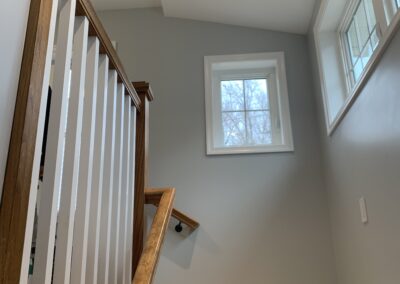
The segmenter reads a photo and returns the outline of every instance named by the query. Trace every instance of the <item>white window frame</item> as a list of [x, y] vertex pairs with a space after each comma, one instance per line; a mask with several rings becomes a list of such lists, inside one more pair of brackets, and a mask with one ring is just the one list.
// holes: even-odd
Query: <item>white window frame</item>
[[[390, 0], [373, 0], [377, 24], [378, 37], [380, 37], [378, 45], [364, 69], [358, 81], [353, 85], [349, 84], [347, 73], [347, 56], [344, 51], [346, 47], [341, 34], [346, 23], [351, 18], [359, 0], [322, 0], [314, 25], [313, 32], [317, 54], [317, 58], [319, 69], [325, 114], [326, 127], [328, 136], [332, 135], [335, 130], [351, 107], [367, 82], [396, 32], [400, 22], [400, 14], [399, 10], [391, 14], [385, 6]], [[330, 46], [337, 50], [338, 58], [328, 58], [323, 51], [326, 47], [322, 41], [326, 22], [331, 23], [337, 22], [336, 31], [336, 46]], [[328, 68], [335, 68], [338, 75], [335, 79], [338, 82], [332, 82], [331, 76], [327, 75], [328, 62], [336, 61], [336, 66]], [[344, 101], [338, 111], [334, 111], [330, 101], [335, 100], [335, 96]], [[332, 89], [332, 83], [338, 87], [341, 83], [344, 87], [340, 90], [339, 86], [334, 92]], [[338, 11], [343, 8], [343, 3], [345, 4], [343, 12]], [[327, 21], [324, 17], [331, 17]]]
[[[358, 80], [353, 80], [356, 82], [352, 82], [349, 72], [356, 67], [351, 65], [351, 57], [349, 49], [351, 44], [348, 42], [347, 33], [350, 27], [350, 25], [354, 18], [357, 9], [361, 3], [362, 0], [351, 0], [349, 3], [346, 13], [345, 13], [337, 32], [338, 36], [338, 40], [340, 48], [344, 70], [347, 92], [350, 93], [352, 92], [353, 88], [358, 82], [361, 78]], [[376, 20], [376, 25], [375, 27], [379, 42], [382, 37], [380, 30], [380, 26], [378, 20]], [[372, 38], [373, 32], [369, 36], [368, 41]], [[367, 68], [368, 64], [363, 68], [363, 70]], [[361, 61], [361, 55], [359, 59]], [[364, 51], [362, 49], [360, 52]], [[373, 58], [371, 57], [369, 61]]]
[[[274, 52], [272, 53], [241, 54], [233, 55], [205, 56], [204, 60], [205, 66], [205, 90], [206, 112], [207, 155], [242, 154], [277, 152], [289, 152], [294, 150], [290, 118], [284, 52]], [[269, 96], [269, 109], [271, 117], [271, 128], [273, 143], [268, 145], [248, 145], [239, 147], [221, 146], [221, 136], [223, 132], [221, 118], [221, 97], [220, 82], [226, 80], [248, 80], [251, 79], [267, 79], [268, 92]], [[266, 67], [258, 67], [242, 69], [240, 68], [221, 71], [215, 71], [212, 67], [216, 64], [230, 62], [254, 62], [267, 62], [272, 66]]]

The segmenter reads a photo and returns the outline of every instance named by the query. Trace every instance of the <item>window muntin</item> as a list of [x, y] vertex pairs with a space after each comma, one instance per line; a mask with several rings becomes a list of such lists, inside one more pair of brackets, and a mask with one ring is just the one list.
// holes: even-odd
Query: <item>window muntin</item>
[[377, 31], [377, 24], [372, 0], [361, 0], [358, 4], [348, 26], [343, 34], [345, 45], [347, 50], [343, 52], [346, 56], [347, 68], [346, 72], [349, 86], [351, 90], [358, 82], [374, 51], [377, 47], [379, 43], [379, 37]]
[[222, 118], [222, 128], [224, 136], [224, 146], [231, 146], [266, 145], [272, 144], [271, 121], [271, 116], [269, 107], [268, 88], [267, 78], [259, 79], [227, 80], [220, 81], [221, 89], [221, 102], [222, 108], [221, 112]]
[[327, 129], [328, 135], [332, 134], [353, 103], [373, 71], [386, 49], [390, 41], [400, 25], [400, 0], [322, 0], [313, 28], [319, 69]]
[[284, 60], [283, 52], [248, 54], [213, 56], [205, 56], [206, 115], [207, 143], [207, 155], [277, 152], [293, 151], [293, 143], [291, 129]]

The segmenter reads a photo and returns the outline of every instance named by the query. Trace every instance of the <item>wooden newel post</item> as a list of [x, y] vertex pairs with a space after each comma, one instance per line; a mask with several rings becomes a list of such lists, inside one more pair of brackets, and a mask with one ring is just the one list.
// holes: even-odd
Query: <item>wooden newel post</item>
[[153, 100], [153, 95], [149, 83], [145, 82], [132, 82], [141, 100], [141, 106], [137, 113], [136, 138], [135, 174], [134, 218], [133, 229], [133, 241], [132, 278], [132, 280], [137, 267], [143, 250], [144, 242], [144, 214], [145, 194], [145, 190], [148, 186], [148, 159], [149, 137], [149, 102]]
[[[18, 87], [11, 136], [3, 187], [3, 191], [0, 202], [0, 283], [18, 283], [25, 281], [24, 277], [27, 277], [30, 249], [24, 249], [24, 245], [30, 248], [32, 232], [26, 229], [28, 223], [33, 224], [34, 206], [28, 206], [36, 201], [36, 193], [37, 185], [35, 181], [39, 175], [39, 167], [35, 157], [35, 152], [40, 153], [35, 149], [40, 149], [41, 145], [37, 145], [36, 141], [40, 141], [43, 134], [39, 131], [40, 107], [43, 93], [47, 93], [48, 87], [44, 83], [45, 74], [48, 67], [46, 60], [48, 46], [53, 46], [51, 30], [52, 21], [54, 18], [52, 13], [54, 0], [31, 0], [26, 35]], [[18, 77], [12, 79], [17, 81]]]

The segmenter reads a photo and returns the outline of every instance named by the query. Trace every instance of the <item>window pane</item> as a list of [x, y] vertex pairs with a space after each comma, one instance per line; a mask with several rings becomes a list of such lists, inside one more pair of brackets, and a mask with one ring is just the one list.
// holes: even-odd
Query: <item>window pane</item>
[[354, 71], [354, 76], [355, 82], [357, 82], [361, 75], [363, 70], [363, 66], [361, 60], [362, 59], [358, 60], [354, 67], [353, 73]]
[[245, 117], [245, 112], [226, 112], [222, 114], [222, 119], [224, 138], [224, 146], [241, 146], [246, 144], [246, 140]]
[[244, 82], [245, 90], [246, 110], [265, 110], [269, 109], [269, 103], [267, 87], [267, 79], [255, 79], [251, 80], [245, 80]]
[[373, 0], [364, 0], [365, 10], [366, 10], [367, 18], [369, 29], [370, 32], [373, 31], [376, 25], [376, 18], [373, 6]]
[[272, 143], [271, 128], [271, 120], [269, 111], [252, 111], [247, 113], [247, 141], [249, 145], [267, 145]]
[[379, 37], [377, 33], [377, 29], [375, 28], [371, 36], [371, 43], [373, 50], [375, 50], [379, 43]]
[[373, 0], [360, 0], [351, 22], [346, 33], [350, 59], [351, 63], [349, 67], [350, 71], [350, 77], [351, 85], [354, 86], [360, 78], [365, 66], [366, 66], [379, 42], [379, 38], [377, 32], [376, 16], [375, 15], [373, 5]]
[[359, 41], [361, 46], [365, 44], [368, 39], [369, 35], [369, 31], [368, 27], [367, 18], [364, 7], [363, 3], [361, 3], [358, 8], [354, 17], [355, 23]]
[[358, 41], [355, 23], [353, 20], [347, 33], [348, 40], [349, 44], [349, 48], [352, 64], [356, 64], [355, 63], [360, 55], [361, 51], [361, 48]]
[[371, 46], [369, 42], [362, 52], [361, 56], [362, 64], [363, 62], [363, 66], [364, 68], [367, 64], [372, 55], [373, 51]]
[[396, 3], [398, 8], [400, 8], [400, 0], [396, 0], [398, 1]]
[[230, 81], [221, 81], [221, 95], [222, 111], [231, 111], [244, 110], [244, 98], [243, 81], [241, 80], [232, 80]]

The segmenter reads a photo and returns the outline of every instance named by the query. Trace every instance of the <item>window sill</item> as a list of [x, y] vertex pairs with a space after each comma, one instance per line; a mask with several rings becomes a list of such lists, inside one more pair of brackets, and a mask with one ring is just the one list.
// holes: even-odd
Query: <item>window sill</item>
[[273, 153], [290, 152], [294, 152], [294, 146], [292, 145], [276, 145], [272, 146], [268, 146], [240, 147], [230, 147], [207, 149], [207, 155], [227, 155], [248, 154], [252, 154]]
[[362, 74], [360, 79], [351, 92], [347, 98], [343, 106], [330, 124], [329, 122], [329, 117], [326, 117], [327, 132], [328, 136], [331, 136], [339, 125], [367, 83], [372, 74], [379, 63], [390, 43], [393, 38], [400, 27], [400, 11], [394, 17], [385, 34], [382, 38], [378, 46], [374, 52], [368, 64], [365, 68]]

